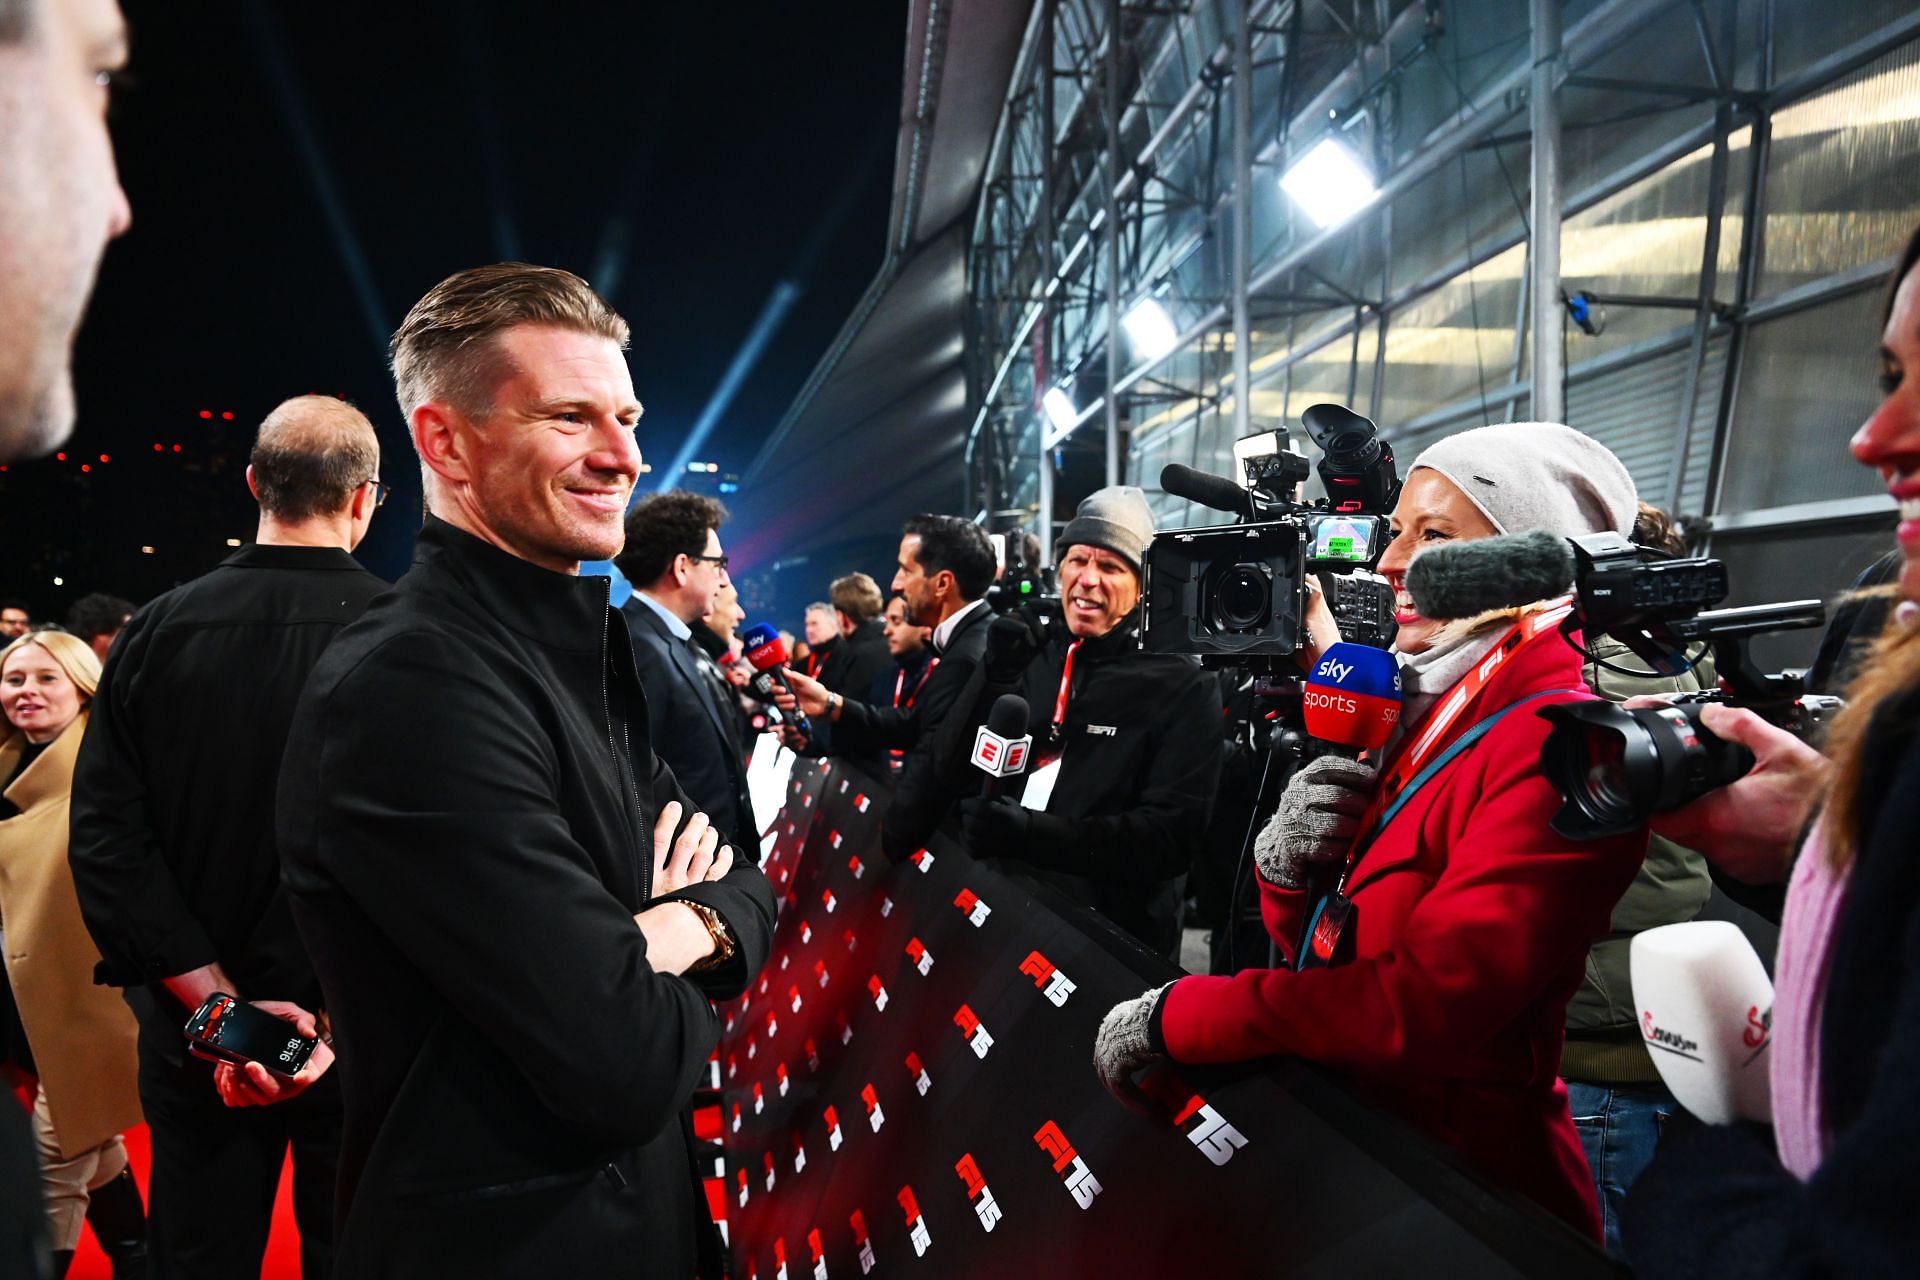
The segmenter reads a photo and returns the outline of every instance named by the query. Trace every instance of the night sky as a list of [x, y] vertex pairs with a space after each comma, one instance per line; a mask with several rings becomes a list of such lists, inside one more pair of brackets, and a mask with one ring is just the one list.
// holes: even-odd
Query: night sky
[[[906, 25], [904, 6], [546, 3], [224, 4], [122, 0], [133, 31], [132, 85], [117, 103], [114, 133], [134, 217], [132, 232], [109, 248], [74, 363], [81, 416], [64, 459], [12, 464], [0, 477], [0, 596], [25, 596], [40, 618], [56, 618], [79, 593], [102, 589], [141, 602], [230, 555], [227, 538], [251, 539], [256, 513], [242, 477], [253, 428], [280, 398], [309, 391], [344, 395], [370, 414], [383, 439], [383, 477], [396, 487], [359, 556], [389, 579], [404, 571], [419, 517], [417, 473], [384, 364], [385, 341], [408, 307], [433, 283], [462, 267], [514, 256], [585, 275], [633, 325], [630, 365], [645, 414], [638, 437], [649, 462], [665, 464], [698, 416], [776, 285], [797, 278], [804, 291], [701, 456], [743, 471], [871, 280], [883, 254]], [[726, 499], [745, 512], [757, 494]]]

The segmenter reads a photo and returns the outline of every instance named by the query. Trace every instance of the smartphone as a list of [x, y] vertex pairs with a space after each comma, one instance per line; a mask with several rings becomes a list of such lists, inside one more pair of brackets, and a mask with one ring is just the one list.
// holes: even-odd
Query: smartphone
[[182, 1029], [189, 1051], [197, 1057], [239, 1065], [256, 1061], [274, 1073], [287, 1078], [295, 1075], [304, 1067], [319, 1041], [300, 1036], [290, 1023], [243, 1002], [229, 994], [216, 991], [193, 1014]]

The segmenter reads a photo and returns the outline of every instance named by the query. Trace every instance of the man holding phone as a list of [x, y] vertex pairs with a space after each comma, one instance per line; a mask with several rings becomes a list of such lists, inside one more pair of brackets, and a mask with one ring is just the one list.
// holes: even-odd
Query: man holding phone
[[462, 271], [434, 287], [409, 313], [390, 345], [397, 390], [423, 470], [428, 513], [411, 570], [327, 651], [296, 712], [280, 782], [278, 829], [285, 882], [331, 1014], [346, 1100], [337, 1267], [352, 1276], [719, 1275], [719, 1242], [699, 1187], [686, 1108], [719, 1036], [712, 1001], [739, 996], [768, 953], [774, 894], [750, 857], [734, 859], [655, 753], [627, 629], [608, 605], [608, 579], [578, 576], [579, 561], [613, 558], [640, 463], [625, 323], [576, 275], [518, 263]]

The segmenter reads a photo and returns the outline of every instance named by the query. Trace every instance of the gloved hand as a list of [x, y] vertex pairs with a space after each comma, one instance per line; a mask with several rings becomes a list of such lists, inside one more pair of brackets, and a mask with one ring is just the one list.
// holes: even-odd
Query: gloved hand
[[997, 616], [990, 621], [984, 662], [988, 681], [993, 684], [1012, 683], [1040, 652], [1045, 640], [1045, 627], [1038, 615], [1027, 606]]
[[1071, 860], [1073, 825], [1067, 818], [1025, 808], [1015, 800], [1004, 796], [989, 800], [978, 797], [963, 800], [959, 806], [965, 843], [977, 858], [1011, 858], [1049, 866], [1061, 866]]
[[1168, 1059], [1163, 1047], [1155, 1047], [1151, 1033], [1152, 1014], [1171, 983], [1132, 999], [1118, 1003], [1106, 1013], [1096, 1034], [1093, 1065], [1103, 1084], [1113, 1096], [1136, 1111], [1151, 1111], [1147, 1097], [1132, 1080], [1132, 1073], [1142, 1067]]
[[1254, 854], [1261, 875], [1279, 888], [1304, 889], [1310, 866], [1339, 862], [1347, 854], [1377, 780], [1377, 772], [1372, 765], [1329, 754], [1307, 764], [1295, 774], [1279, 801], [1278, 809], [1256, 838]]

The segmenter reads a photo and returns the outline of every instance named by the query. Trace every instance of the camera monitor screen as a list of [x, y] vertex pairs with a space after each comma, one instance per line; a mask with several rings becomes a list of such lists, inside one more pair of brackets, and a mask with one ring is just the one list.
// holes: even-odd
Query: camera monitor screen
[[1370, 563], [1374, 556], [1379, 521], [1374, 517], [1339, 514], [1328, 514], [1309, 517], [1309, 558], [1318, 561], [1350, 562], [1356, 564]]

